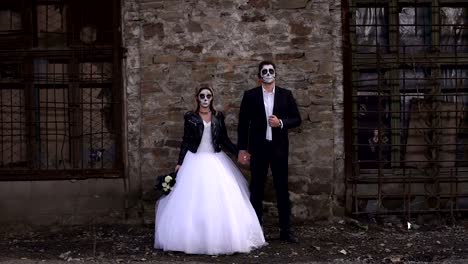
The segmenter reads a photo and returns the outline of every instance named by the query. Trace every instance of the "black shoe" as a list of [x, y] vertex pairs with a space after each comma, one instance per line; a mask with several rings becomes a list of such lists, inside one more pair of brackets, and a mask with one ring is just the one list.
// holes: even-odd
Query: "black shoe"
[[290, 243], [299, 243], [297, 236], [293, 235], [295, 234], [290, 231], [286, 231], [288, 232], [280, 232], [280, 240]]

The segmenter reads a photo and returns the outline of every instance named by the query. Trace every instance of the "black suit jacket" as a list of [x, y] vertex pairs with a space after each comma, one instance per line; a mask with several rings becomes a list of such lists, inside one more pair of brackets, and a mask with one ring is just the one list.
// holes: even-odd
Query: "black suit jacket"
[[[238, 150], [247, 150], [251, 155], [261, 154], [262, 150], [262, 144], [266, 138], [267, 119], [263, 99], [263, 90], [261, 86], [244, 92], [239, 114], [238, 135]], [[272, 140], [274, 149], [277, 155], [284, 155], [287, 157], [289, 150], [288, 129], [296, 127], [301, 124], [301, 119], [296, 102], [292, 94], [289, 90], [276, 86], [275, 89], [273, 114], [283, 121], [283, 128], [272, 128]]]

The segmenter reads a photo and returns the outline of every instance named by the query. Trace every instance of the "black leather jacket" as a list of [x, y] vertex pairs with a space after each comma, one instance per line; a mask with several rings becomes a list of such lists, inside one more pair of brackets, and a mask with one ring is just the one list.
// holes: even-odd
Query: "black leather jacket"
[[[192, 111], [188, 111], [184, 116], [184, 131], [183, 140], [180, 149], [178, 165], [181, 165], [188, 150], [192, 152], [196, 153], [201, 141], [204, 129], [203, 119], [196, 113]], [[235, 144], [234, 145], [228, 136], [224, 120], [224, 115], [219, 111], [212, 115], [211, 125], [212, 141], [215, 152], [221, 152], [221, 146], [224, 146], [231, 154], [238, 155], [238, 150]]]

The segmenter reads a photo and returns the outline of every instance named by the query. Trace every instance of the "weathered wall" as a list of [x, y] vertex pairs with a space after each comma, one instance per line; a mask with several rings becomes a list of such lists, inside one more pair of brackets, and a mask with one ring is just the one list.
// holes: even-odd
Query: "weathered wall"
[[1, 182], [0, 187], [0, 224], [6, 224], [46, 225], [61, 224], [65, 225], [122, 222], [125, 218], [125, 192], [123, 179], [90, 179], [86, 180], [52, 181], [29, 181]]
[[[290, 185], [293, 214], [297, 219], [309, 219], [328, 216], [342, 211], [340, 200], [344, 192], [342, 114], [341, 8], [339, 0], [218, 0], [123, 0], [123, 33], [124, 45], [127, 50], [124, 64], [127, 116], [128, 184], [132, 200], [144, 202], [130, 204], [136, 213], [144, 213], [146, 221], [151, 221], [154, 213], [154, 194], [152, 190], [155, 175], [171, 170], [176, 165], [183, 128], [183, 113], [194, 107], [194, 92], [201, 85], [208, 85], [214, 88], [216, 108], [225, 112], [230, 136], [236, 142], [237, 117], [241, 98], [244, 91], [256, 85], [257, 64], [262, 60], [273, 60], [277, 65], [278, 76], [277, 85], [291, 89], [296, 97], [303, 120], [303, 126], [290, 132]], [[267, 209], [270, 214], [275, 214], [271, 180], [268, 187]]]

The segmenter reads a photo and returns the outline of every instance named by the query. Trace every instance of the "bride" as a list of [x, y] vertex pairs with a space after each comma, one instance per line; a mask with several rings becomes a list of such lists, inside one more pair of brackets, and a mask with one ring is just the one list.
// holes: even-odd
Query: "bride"
[[177, 182], [172, 192], [159, 200], [156, 210], [155, 235], [154, 247], [168, 251], [180, 251], [190, 254], [207, 254], [211, 255], [230, 254], [237, 252], [248, 252], [265, 244], [264, 236], [256, 214], [249, 200], [249, 193], [246, 180], [231, 159], [221, 150], [221, 146], [225, 147], [228, 151], [237, 156], [238, 150], [228, 137], [223, 114], [213, 108], [213, 91], [208, 87], [201, 87], [196, 94], [197, 106], [196, 111], [189, 111], [184, 116], [184, 135], [180, 150], [179, 160], [175, 169], [177, 173]]

